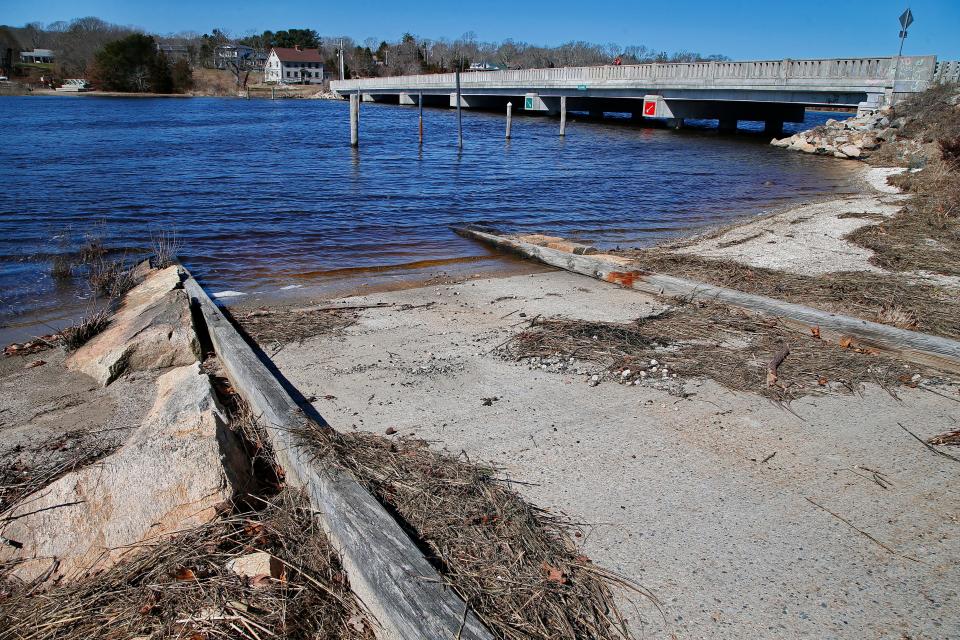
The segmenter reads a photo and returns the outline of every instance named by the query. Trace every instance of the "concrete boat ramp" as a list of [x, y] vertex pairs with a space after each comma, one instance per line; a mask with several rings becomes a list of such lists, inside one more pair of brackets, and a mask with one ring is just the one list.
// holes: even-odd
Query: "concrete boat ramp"
[[336, 429], [412, 434], [455, 452], [499, 464], [529, 500], [589, 525], [582, 547], [599, 565], [641, 583], [661, 601], [662, 612], [643, 599], [628, 609], [636, 637], [719, 638], [768, 637], [784, 638], [951, 637], [960, 632], [957, 598], [960, 552], [956, 521], [960, 500], [954, 487], [960, 465], [926, 449], [898, 425], [926, 438], [953, 427], [960, 416], [956, 387], [902, 389], [895, 397], [872, 385], [857, 395], [827, 395], [796, 399], [787, 411], [754, 394], [729, 391], [712, 380], [687, 380], [680, 396], [652, 386], [591, 385], [592, 364], [578, 362], [564, 369], [503, 358], [496, 349], [539, 315], [625, 322], [659, 311], [664, 302], [654, 296], [561, 271], [407, 290], [342, 300], [343, 305], [361, 307], [356, 324], [335, 333], [284, 344], [273, 360], [280, 371]]

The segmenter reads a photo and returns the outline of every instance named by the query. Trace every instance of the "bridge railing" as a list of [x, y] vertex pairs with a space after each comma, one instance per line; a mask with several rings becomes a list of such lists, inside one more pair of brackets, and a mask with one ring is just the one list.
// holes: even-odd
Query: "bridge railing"
[[933, 81], [940, 84], [955, 83], [960, 83], [960, 61], [938, 61], [935, 69]]
[[[874, 58], [796, 60], [790, 59], [762, 61], [732, 62], [659, 63], [615, 66], [569, 67], [462, 73], [461, 80], [462, 87], [480, 86], [521, 87], [554, 86], [572, 86], [595, 83], [625, 84], [639, 83], [708, 86], [740, 83], [770, 85], [823, 81], [829, 84], [847, 81], [858, 86], [892, 87], [895, 74], [898, 81], [929, 83], [934, 76], [935, 56], [914, 56], [898, 58]], [[364, 90], [452, 88], [456, 81], [453, 73], [384, 77], [331, 82], [331, 88], [336, 91]], [[952, 73], [952, 66], [945, 75]]]

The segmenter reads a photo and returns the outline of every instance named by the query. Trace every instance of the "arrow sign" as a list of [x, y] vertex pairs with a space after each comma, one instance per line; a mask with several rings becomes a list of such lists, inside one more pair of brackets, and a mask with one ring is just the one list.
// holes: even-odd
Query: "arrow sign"
[[901, 25], [903, 30], [907, 30], [914, 20], [912, 12], [909, 8], [899, 17], [899, 21]]

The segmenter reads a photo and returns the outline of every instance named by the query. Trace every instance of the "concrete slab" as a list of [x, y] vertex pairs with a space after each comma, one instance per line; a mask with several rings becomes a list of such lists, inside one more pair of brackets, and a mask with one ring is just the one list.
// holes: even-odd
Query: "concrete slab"
[[[363, 310], [358, 323], [339, 335], [286, 345], [274, 358], [281, 372], [307, 396], [316, 396], [315, 406], [335, 428], [412, 433], [474, 458], [499, 463], [527, 498], [589, 524], [583, 548], [598, 564], [645, 585], [662, 601], [663, 615], [642, 599], [628, 612], [637, 637], [783, 638], [948, 637], [960, 635], [960, 535], [957, 528], [960, 494], [955, 489], [960, 466], [927, 450], [898, 426], [899, 422], [924, 438], [954, 427], [960, 417], [957, 388], [940, 388], [950, 399], [919, 389], [906, 389], [897, 399], [874, 387], [859, 396], [829, 396], [795, 401], [788, 412], [750, 394], [728, 392], [713, 381], [690, 381], [686, 400], [652, 388], [604, 384], [590, 388], [587, 375], [549, 373], [490, 353], [537, 314], [624, 321], [652, 312], [660, 303], [641, 294], [562, 271], [379, 294], [350, 300], [432, 306], [403, 310], [400, 306]], [[892, 485], [883, 489], [866, 469], [880, 471]], [[852, 528], [865, 530], [890, 551]], [[807, 499], [847, 519], [849, 525]], [[499, 398], [487, 407], [481, 398]]]

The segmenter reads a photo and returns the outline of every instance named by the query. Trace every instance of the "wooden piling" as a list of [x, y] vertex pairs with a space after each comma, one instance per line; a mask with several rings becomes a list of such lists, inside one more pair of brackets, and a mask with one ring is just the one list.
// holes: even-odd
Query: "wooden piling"
[[566, 96], [561, 96], [560, 101], [560, 136], [565, 136], [566, 124]]
[[419, 120], [419, 144], [422, 145], [423, 143], [423, 94], [421, 90], [418, 96]]
[[359, 93], [350, 93], [350, 144], [353, 148], [358, 146], [359, 123]]
[[506, 109], [506, 129], [505, 138], [509, 140], [511, 138], [512, 118], [512, 102], [508, 102]]
[[459, 66], [455, 73], [456, 89], [456, 106], [458, 135], [458, 148], [462, 149], [463, 145], [462, 126], [461, 94], [460, 71]]

